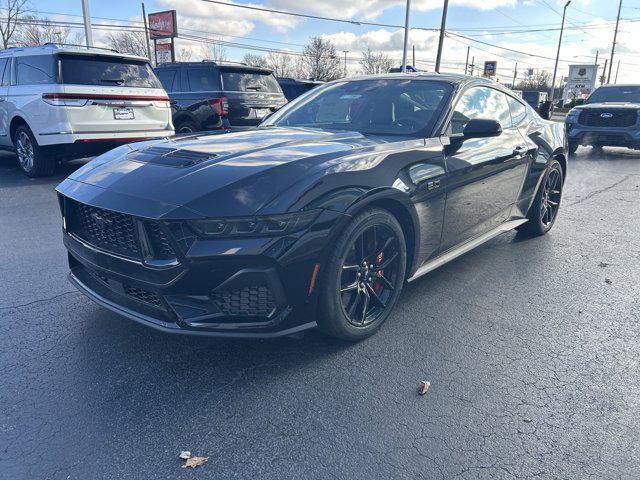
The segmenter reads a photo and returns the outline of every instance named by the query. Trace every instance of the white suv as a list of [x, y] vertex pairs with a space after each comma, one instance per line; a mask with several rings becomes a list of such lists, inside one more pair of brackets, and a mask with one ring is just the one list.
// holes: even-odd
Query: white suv
[[33, 177], [51, 175], [58, 161], [101, 153], [123, 143], [168, 136], [174, 133], [171, 117], [170, 101], [147, 59], [93, 48], [60, 47], [51, 44], [38, 47], [12, 48], [0, 52], [0, 148], [16, 150], [18, 163], [26, 175]]

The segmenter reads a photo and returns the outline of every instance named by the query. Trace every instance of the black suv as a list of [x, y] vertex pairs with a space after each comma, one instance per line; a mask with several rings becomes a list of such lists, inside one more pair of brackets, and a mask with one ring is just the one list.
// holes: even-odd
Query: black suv
[[319, 85], [323, 84], [324, 82], [319, 81], [296, 79], [285, 77], [278, 77], [277, 80], [287, 100], [290, 101], [294, 99]]
[[604, 85], [595, 90], [590, 96], [585, 103], [574, 108], [566, 116], [566, 127], [570, 152], [574, 154], [579, 145], [589, 145], [595, 148], [601, 148], [605, 146], [617, 146], [640, 149], [640, 124], [638, 112], [640, 108], [640, 85]]
[[245, 126], [257, 126], [265, 116], [281, 107], [286, 101], [281, 89], [271, 70], [248, 66], [243, 64], [204, 61], [202, 62], [183, 62], [169, 63], [158, 66], [155, 71], [171, 100], [173, 121], [176, 133], [188, 133], [198, 131], [217, 129], [226, 126]]

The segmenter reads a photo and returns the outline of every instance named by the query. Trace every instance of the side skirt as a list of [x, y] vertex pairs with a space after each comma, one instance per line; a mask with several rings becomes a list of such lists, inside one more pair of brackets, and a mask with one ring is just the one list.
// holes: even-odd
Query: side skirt
[[423, 275], [436, 269], [458, 257], [485, 243], [495, 237], [501, 234], [512, 230], [520, 225], [526, 223], [529, 219], [520, 219], [507, 221], [496, 228], [482, 235], [468, 241], [423, 264], [407, 281], [412, 282]]

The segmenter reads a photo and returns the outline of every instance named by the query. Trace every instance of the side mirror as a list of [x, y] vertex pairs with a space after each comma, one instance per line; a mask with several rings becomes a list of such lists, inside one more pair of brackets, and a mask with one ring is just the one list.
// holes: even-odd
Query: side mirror
[[585, 99], [583, 98], [579, 98], [575, 100], [574, 105], [584, 105], [585, 103]]
[[497, 121], [488, 119], [471, 119], [466, 125], [463, 131], [463, 139], [494, 137], [501, 135], [502, 131], [501, 124]]

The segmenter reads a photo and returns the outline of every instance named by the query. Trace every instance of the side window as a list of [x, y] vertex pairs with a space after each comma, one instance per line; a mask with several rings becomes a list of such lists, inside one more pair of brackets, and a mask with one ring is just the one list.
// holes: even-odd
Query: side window
[[0, 59], [0, 85], [3, 86], [8, 86], [10, 83], [10, 70], [11, 69], [6, 66], [10, 63], [8, 58], [2, 58], [4, 59]]
[[219, 72], [217, 69], [209, 68], [189, 68], [187, 72], [189, 83], [190, 91], [194, 92], [201, 91], [215, 91], [221, 89]]
[[176, 81], [175, 83], [176, 77], [176, 70], [161, 69], [156, 71], [156, 73], [165, 90], [168, 92], [172, 92], [176, 90]]
[[17, 81], [17, 85], [31, 85], [57, 83], [57, 71], [56, 67], [55, 56], [51, 55], [35, 55], [31, 56], [25, 56], [17, 57], [16, 69]]
[[458, 134], [463, 132], [464, 128], [469, 121], [473, 119], [488, 119], [497, 120], [501, 124], [503, 128], [510, 128], [512, 125], [511, 115], [507, 101], [506, 95], [499, 91], [492, 88], [480, 86], [481, 87], [473, 87], [466, 91], [459, 100], [454, 110], [449, 129], [449, 134]]
[[511, 112], [513, 122], [514, 126], [519, 124], [526, 119], [527, 115], [527, 108], [521, 103], [515, 99], [511, 97], [507, 97]]

